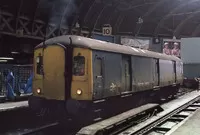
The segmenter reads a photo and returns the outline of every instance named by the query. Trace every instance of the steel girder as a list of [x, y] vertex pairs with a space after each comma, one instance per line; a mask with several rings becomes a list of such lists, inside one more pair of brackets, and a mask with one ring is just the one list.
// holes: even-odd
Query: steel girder
[[[57, 35], [56, 31], [57, 29], [56, 25], [52, 24], [46, 24], [44, 21], [40, 20], [33, 20], [33, 21], [29, 18], [24, 16], [20, 16], [16, 18], [15, 15], [12, 14], [7, 12], [1, 11], [0, 12], [0, 33], [3, 34], [19, 37], [30, 38], [34, 39], [38, 39], [43, 40], [45, 36], [47, 38], [58, 36]], [[61, 35], [65, 35], [68, 34], [68, 29], [66, 28], [62, 28], [61, 26], [60, 31], [59, 29]], [[75, 34], [77, 33], [77, 29], [72, 29], [72, 30], [71, 34]], [[84, 32], [82, 33], [86, 34], [89, 32]]]
[[167, 19], [171, 17], [178, 11], [189, 5], [200, 1], [198, 0], [192, 0], [184, 2], [183, 2], [179, 5], [178, 5], [169, 12], [169, 13], [162, 17], [162, 18], [159, 22], [154, 31], [154, 35], [158, 35], [158, 34], [160, 30], [160, 28], [163, 28], [164, 24]]

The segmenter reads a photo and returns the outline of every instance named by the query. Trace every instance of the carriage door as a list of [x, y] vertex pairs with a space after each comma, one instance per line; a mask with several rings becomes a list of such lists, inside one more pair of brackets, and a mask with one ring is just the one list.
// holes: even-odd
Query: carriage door
[[125, 84], [123, 86], [123, 90], [126, 91], [131, 91], [131, 86], [130, 84], [131, 80], [131, 74], [130, 76], [131, 73], [130, 68], [131, 70], [130, 60], [129, 56], [122, 56], [122, 84]]
[[43, 56], [43, 68], [44, 70], [43, 83], [45, 97], [50, 99], [63, 100], [65, 99], [65, 75], [64, 77], [65, 69], [65, 48], [59, 45], [49, 45], [44, 49]]
[[104, 87], [104, 76], [103, 72], [104, 74], [103, 69], [104, 65], [103, 61], [104, 63], [104, 58], [100, 57], [96, 55], [94, 61], [94, 65], [93, 63], [94, 67], [94, 71], [93, 69], [94, 77], [94, 97], [95, 99], [99, 99], [103, 97]]
[[160, 73], [159, 68], [159, 59], [154, 59], [155, 66], [155, 70], [154, 81], [154, 83], [155, 81], [154, 86], [159, 86], [160, 80], [159, 82], [160, 78], [159, 71]]

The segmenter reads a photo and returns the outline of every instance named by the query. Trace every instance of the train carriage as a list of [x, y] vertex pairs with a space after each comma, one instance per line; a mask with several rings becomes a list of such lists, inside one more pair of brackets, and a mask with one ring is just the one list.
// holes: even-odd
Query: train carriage
[[68, 116], [83, 116], [86, 118], [91, 116], [89, 112], [97, 112], [103, 116], [110, 114], [118, 113], [126, 110], [146, 103], [158, 101], [161, 98], [167, 98], [176, 94], [182, 82], [183, 78], [182, 62], [179, 58], [146, 50], [138, 49], [132, 47], [119, 45], [101, 41], [78, 36], [71, 36], [69, 35], [52, 38], [40, 44], [35, 48], [34, 57], [34, 68], [33, 91], [33, 95], [29, 100], [29, 106], [34, 110], [41, 110], [43, 107], [58, 112], [64, 112]]

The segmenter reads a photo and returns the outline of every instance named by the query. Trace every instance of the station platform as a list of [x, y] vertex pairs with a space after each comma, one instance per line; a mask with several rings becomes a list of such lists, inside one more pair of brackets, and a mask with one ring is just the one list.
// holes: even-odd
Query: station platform
[[18, 102], [12, 102], [0, 103], [0, 112], [2, 112], [14, 110], [23, 108], [27, 108], [28, 106], [28, 101], [22, 101]]
[[166, 134], [169, 135], [200, 135], [200, 110], [198, 109], [194, 114], [186, 119], [180, 123], [173, 129], [168, 133]]

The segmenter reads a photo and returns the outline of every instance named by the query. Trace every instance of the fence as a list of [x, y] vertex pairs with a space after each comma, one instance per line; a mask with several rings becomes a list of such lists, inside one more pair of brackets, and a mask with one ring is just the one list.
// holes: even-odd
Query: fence
[[13, 74], [14, 80], [12, 88], [15, 94], [19, 94], [21, 89], [21, 84], [26, 84], [28, 80], [32, 73], [32, 65], [12, 65], [4, 64], [0, 64], [0, 96], [7, 96], [8, 89], [7, 86], [7, 78], [8, 74], [12, 72]]

